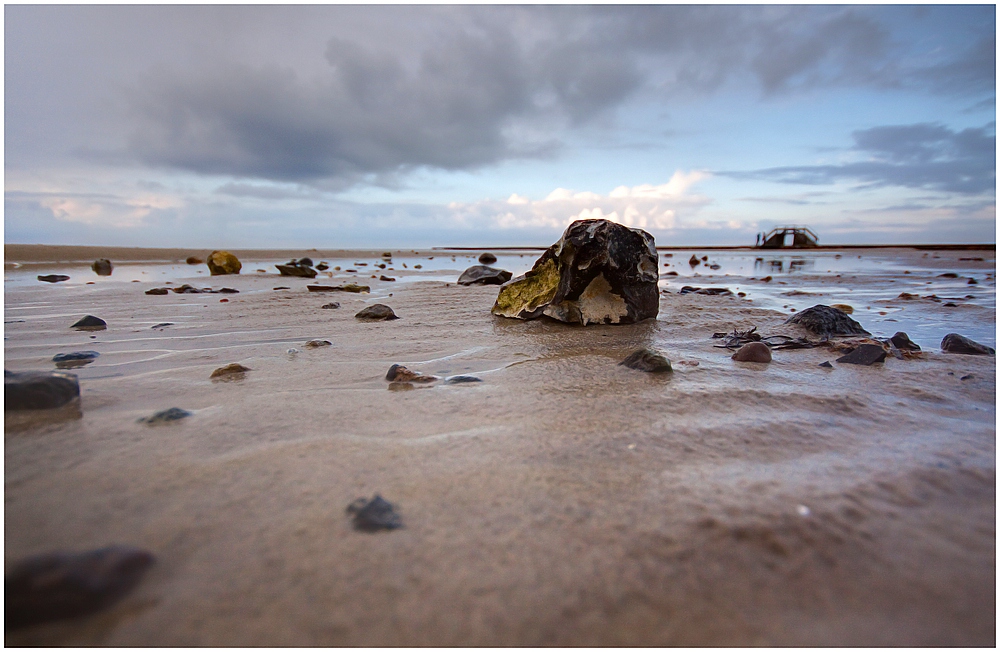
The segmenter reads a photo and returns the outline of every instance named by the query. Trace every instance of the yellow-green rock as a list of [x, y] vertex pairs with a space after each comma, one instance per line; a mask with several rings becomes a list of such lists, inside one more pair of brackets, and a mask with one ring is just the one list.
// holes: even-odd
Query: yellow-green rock
[[529, 318], [549, 305], [556, 293], [560, 279], [560, 275], [554, 258], [543, 256], [533, 268], [523, 276], [512, 280], [501, 286], [498, 296], [491, 312], [496, 315], [513, 318]]
[[242, 267], [241, 263], [236, 256], [227, 251], [215, 250], [209, 256], [207, 262], [211, 275], [239, 274]]

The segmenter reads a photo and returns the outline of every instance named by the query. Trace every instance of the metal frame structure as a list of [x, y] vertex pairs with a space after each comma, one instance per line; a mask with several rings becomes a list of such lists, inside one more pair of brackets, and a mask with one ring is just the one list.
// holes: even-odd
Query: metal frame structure
[[[755, 247], [765, 249], [800, 248], [817, 247], [818, 236], [812, 230], [807, 227], [797, 226], [790, 226], [788, 227], [777, 227], [766, 233], [758, 235], [758, 241]], [[791, 245], [786, 248], [785, 241], [788, 234], [793, 234], [793, 241]]]

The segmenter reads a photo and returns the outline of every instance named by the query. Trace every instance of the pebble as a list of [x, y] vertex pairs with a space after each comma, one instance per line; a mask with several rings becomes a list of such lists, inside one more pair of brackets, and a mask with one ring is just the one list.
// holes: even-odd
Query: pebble
[[15, 563], [5, 577], [5, 629], [10, 630], [46, 622], [80, 616], [101, 610], [113, 604], [135, 588], [155, 559], [152, 553], [132, 546], [114, 545], [103, 548], [84, 552], [56, 552], [30, 557]]
[[484, 382], [480, 378], [470, 375], [457, 375], [446, 378], [444, 381], [445, 384], [462, 384], [469, 383]]
[[291, 289], [290, 287], [286, 286], [277, 286], [272, 289], [276, 291], [279, 290], [286, 290]]
[[826, 305], [818, 304], [802, 311], [786, 320], [785, 324], [798, 324], [813, 334], [822, 336], [839, 335], [871, 335], [859, 323], [840, 310]]
[[56, 283], [66, 281], [70, 279], [70, 276], [62, 275], [53, 274], [49, 275], [38, 275], [37, 278], [40, 281], [51, 283]]
[[91, 268], [98, 276], [112, 276], [113, 266], [109, 259], [98, 259], [92, 263]]
[[245, 376], [246, 372], [250, 371], [251, 369], [237, 363], [232, 363], [225, 366], [215, 369], [210, 376], [211, 379], [225, 382], [238, 380], [242, 380]]
[[358, 498], [347, 507], [347, 513], [353, 515], [353, 526], [360, 531], [372, 532], [384, 529], [394, 529], [402, 527], [402, 521], [400, 515], [396, 513], [393, 505], [377, 494], [370, 500], [363, 498]]
[[71, 328], [82, 331], [91, 331], [106, 330], [107, 325], [105, 321], [97, 317], [91, 315], [87, 315], [72, 325]]
[[733, 361], [747, 362], [768, 363], [772, 361], [772, 355], [769, 347], [762, 342], [749, 342], [741, 347], [732, 357]]
[[386, 380], [396, 382], [413, 382], [428, 383], [440, 379], [436, 376], [428, 375], [413, 371], [404, 366], [397, 364], [393, 364], [389, 369], [385, 377]]
[[897, 332], [890, 338], [890, 342], [898, 349], [903, 350], [919, 351], [921, 350], [920, 346], [910, 340], [909, 336], [904, 332]]
[[181, 420], [192, 415], [194, 413], [175, 407], [157, 412], [148, 417], [140, 418], [138, 422], [150, 425], [157, 425], [169, 423]]
[[80, 367], [92, 363], [100, 354], [95, 351], [76, 351], [78, 352], [62, 353], [53, 356], [52, 361], [56, 363], [57, 368], [62, 369], [66, 369]]
[[193, 265], [199, 265], [204, 263], [205, 261], [195, 256], [191, 256], [186, 259], [186, 264]]
[[396, 279], [392, 277], [384, 276], [386, 275], [381, 275], [379, 278], [380, 281], [395, 281]]
[[166, 288], [152, 288], [144, 292], [147, 295], [167, 295], [169, 290]]
[[483, 252], [478, 258], [478, 263], [485, 265], [490, 265], [497, 262], [497, 258], [494, 254], [487, 252]]
[[323, 347], [332, 346], [332, 342], [325, 340], [321, 340], [315, 339], [307, 342], [304, 345], [305, 348], [319, 348]]
[[851, 352], [837, 359], [836, 362], [840, 363], [864, 365], [866, 366], [885, 361], [886, 356], [886, 352], [884, 348], [878, 345], [872, 344], [861, 344]]
[[4, 377], [5, 382], [4, 401], [4, 411], [36, 410], [53, 409], [58, 408], [79, 397], [80, 393], [77, 375], [59, 371], [29, 371], [16, 373], [5, 370]]
[[151, 329], [156, 330], [162, 330], [169, 326], [175, 325], [173, 324], [175, 323], [168, 322], [164, 322], [162, 323], [158, 323], [151, 327]]
[[828, 361], [824, 361], [826, 362], [821, 363], [817, 366], [827, 368], [833, 368], [833, 365]]
[[670, 360], [660, 353], [654, 350], [647, 348], [643, 348], [635, 351], [619, 362], [619, 366], [625, 366], [632, 369], [653, 373], [665, 373], [672, 372], [672, 368]]
[[941, 350], [945, 352], [975, 355], [995, 355], [995, 350], [956, 333], [950, 333], [943, 338], [941, 344]]
[[390, 307], [383, 304], [372, 304], [359, 312], [354, 316], [358, 319], [366, 321], [383, 321], [399, 319]]
[[321, 309], [339, 309], [340, 307], [340, 303], [338, 302], [332, 302], [322, 306]]

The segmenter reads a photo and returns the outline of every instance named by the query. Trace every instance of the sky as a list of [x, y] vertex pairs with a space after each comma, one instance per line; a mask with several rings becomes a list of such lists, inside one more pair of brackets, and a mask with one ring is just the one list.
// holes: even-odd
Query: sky
[[995, 243], [996, 8], [992, 5], [547, 5], [147, 5], [4, 5], [4, 239], [10, 243], [226, 248], [337, 248], [459, 246], [548, 246], [573, 220], [602, 217], [649, 231], [660, 245], [753, 245], [759, 232], [786, 225], [808, 225], [824, 244]]

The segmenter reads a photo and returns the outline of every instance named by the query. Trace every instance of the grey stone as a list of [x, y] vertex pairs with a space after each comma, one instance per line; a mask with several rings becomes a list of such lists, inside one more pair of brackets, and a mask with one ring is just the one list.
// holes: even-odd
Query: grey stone
[[493, 254], [488, 252], [483, 252], [478, 258], [478, 262], [484, 265], [491, 265], [497, 261], [497, 257]]
[[447, 378], [444, 380], [444, 384], [461, 384], [483, 382], [480, 378], [470, 375], [456, 375]]
[[358, 312], [355, 316], [358, 319], [365, 321], [386, 321], [399, 319], [390, 307], [383, 304], [373, 304]]
[[851, 352], [837, 359], [836, 362], [841, 363], [862, 365], [866, 366], [885, 361], [886, 356], [886, 352], [883, 347], [873, 344], [861, 344]]
[[75, 351], [77, 352], [61, 353], [53, 356], [52, 361], [56, 363], [57, 368], [62, 369], [66, 369], [80, 367], [92, 363], [100, 354], [95, 351]]
[[403, 526], [401, 516], [395, 512], [395, 507], [377, 494], [371, 500], [360, 498], [351, 503], [347, 508], [347, 513], [353, 515], [353, 524], [356, 530], [372, 532], [384, 529], [395, 529]]
[[846, 335], [871, 335], [860, 324], [841, 310], [820, 304], [804, 310], [786, 320], [785, 324], [798, 324], [811, 333], [821, 336]]
[[768, 363], [772, 361], [772, 355], [769, 347], [764, 342], [750, 342], [745, 344], [734, 354], [731, 357], [734, 361], [747, 362]]
[[151, 425], [157, 425], [175, 422], [191, 416], [194, 413], [175, 407], [157, 412], [148, 417], [140, 418], [139, 422]]
[[672, 366], [670, 360], [660, 353], [652, 349], [644, 348], [635, 351], [617, 364], [633, 369], [653, 373], [663, 373], [672, 372]]
[[903, 350], [919, 351], [921, 350], [920, 346], [911, 341], [907, 334], [904, 332], [897, 332], [890, 338], [890, 342], [898, 349]]
[[314, 278], [317, 276], [318, 272], [310, 266], [300, 264], [298, 261], [291, 261], [290, 263], [283, 265], [276, 265], [276, 267], [279, 271], [281, 276], [285, 276], [309, 278]]
[[99, 259], [94, 261], [91, 266], [93, 271], [100, 276], [112, 276], [113, 266], [110, 260], [106, 259]]
[[511, 280], [512, 276], [511, 272], [483, 265], [476, 265], [468, 268], [461, 274], [457, 281], [459, 285], [467, 286], [472, 285], [501, 285]]
[[957, 333], [950, 333], [943, 338], [941, 344], [941, 350], [945, 352], [975, 355], [995, 355], [995, 351], [993, 348], [983, 345]]
[[65, 275], [51, 274], [49, 275], [38, 275], [37, 280], [50, 283], [56, 283], [66, 281], [70, 279], [70, 277]]

